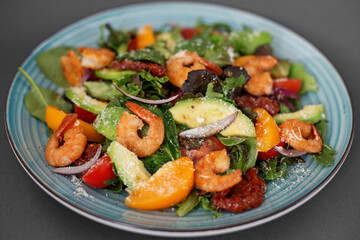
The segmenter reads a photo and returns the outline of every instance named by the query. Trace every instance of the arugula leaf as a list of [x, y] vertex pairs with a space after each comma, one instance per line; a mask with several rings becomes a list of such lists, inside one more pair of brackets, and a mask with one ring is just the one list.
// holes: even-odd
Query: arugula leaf
[[259, 168], [265, 175], [265, 180], [274, 180], [281, 177], [286, 175], [286, 170], [287, 166], [285, 162], [282, 165], [278, 166], [278, 160], [277, 158], [273, 158], [273, 159], [260, 162], [260, 168]]
[[324, 143], [323, 144], [322, 151], [319, 153], [314, 154], [310, 154], [311, 156], [315, 158], [316, 162], [317, 162], [326, 166], [330, 166], [334, 164], [334, 156], [336, 153], [336, 151], [334, 150], [328, 145]]
[[293, 111], [288, 107], [285, 105], [281, 103], [279, 103], [280, 111], [280, 113], [289, 113]]
[[[228, 149], [228, 150], [230, 157], [231, 164], [230, 165], [230, 169], [240, 169], [244, 174], [249, 168], [253, 168], [255, 166], [257, 157], [256, 142], [256, 140], [252, 138], [248, 138], [243, 141], [242, 140], [244, 139], [235, 139], [233, 138], [232, 142], [228, 142], [228, 144], [235, 144], [237, 140], [238, 142], [242, 141], [242, 142], [236, 145], [231, 145]], [[219, 139], [220, 141], [225, 139]]]
[[63, 74], [61, 63], [61, 59], [60, 61], [61, 56], [65, 56], [69, 50], [72, 50], [77, 51], [76, 48], [72, 47], [65, 46], [61, 46], [59, 47], [55, 47], [41, 53], [36, 57], [36, 61], [37, 65], [41, 71], [45, 76], [48, 79], [55, 84], [64, 88], [69, 87], [69, 83], [68, 82]]
[[302, 95], [309, 91], [316, 91], [318, 90], [318, 86], [314, 77], [306, 72], [304, 65], [302, 65], [298, 63], [291, 63], [291, 66], [289, 76], [291, 78], [298, 78], [302, 79], [302, 83], [301, 88], [298, 94], [301, 95]]
[[264, 31], [262, 31], [262, 32], [249, 29], [245, 29], [241, 32], [232, 32], [229, 37], [232, 44], [235, 50], [245, 55], [250, 55], [254, 53], [257, 47], [271, 43], [273, 38], [268, 32]]
[[170, 58], [172, 54], [170, 50], [167, 48], [167, 44], [166, 40], [158, 40], [153, 43], [153, 44], [148, 47], [149, 48], [158, 52], [162, 54], [165, 58], [165, 59], [169, 59]]
[[73, 108], [73, 104], [67, 101], [61, 96], [52, 90], [43, 88], [37, 85], [35, 81], [21, 68], [18, 68], [19, 72], [24, 75], [26, 79], [27, 79], [31, 86], [31, 91], [25, 95], [25, 105], [29, 113], [34, 116], [43, 121], [45, 121], [45, 115], [47, 106], [50, 105], [54, 106], [66, 112], [71, 112]]
[[135, 61], [143, 61], [143, 60], [147, 61], [154, 62], [162, 66], [165, 66], [165, 58], [163, 54], [156, 50], [149, 48], [144, 48], [144, 49], [129, 51], [131, 52], [126, 52], [119, 55], [118, 59], [123, 60], [123, 59], [127, 59]]

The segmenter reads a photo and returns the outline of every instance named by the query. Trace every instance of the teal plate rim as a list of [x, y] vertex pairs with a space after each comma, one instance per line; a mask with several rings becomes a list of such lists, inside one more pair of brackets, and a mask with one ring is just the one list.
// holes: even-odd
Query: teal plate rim
[[77, 213], [90, 219], [108, 226], [127, 231], [149, 235], [158, 236], [183, 237], [189, 237], [210, 236], [228, 233], [242, 230], [256, 226], [270, 221], [286, 214], [305, 203], [319, 192], [336, 174], [344, 162], [350, 150], [354, 135], [354, 119], [351, 100], [350, 96], [344, 82], [332, 64], [320, 51], [304, 38], [290, 29], [269, 19], [250, 12], [221, 5], [215, 4], [192, 2], [178, 2], [174, 3], [166, 2], [153, 2], [155, 3], [134, 4], [110, 9], [91, 15], [73, 23], [62, 29], [51, 36], [36, 47], [22, 65], [23, 67], [28, 62], [31, 56], [48, 43], [51, 39], [72, 30], [73, 27], [83, 24], [88, 20], [124, 9], [130, 9], [140, 7], [150, 7], [158, 5], [168, 5], [172, 6], [186, 4], [190, 4], [199, 7], [207, 7], [220, 8], [227, 11], [235, 11], [241, 14], [247, 14], [272, 24], [289, 32], [313, 48], [317, 54], [321, 56], [325, 62], [337, 75], [345, 89], [346, 95], [346, 99], [349, 103], [351, 118], [351, 129], [346, 148], [336, 165], [328, 175], [316, 186], [302, 197], [287, 205], [271, 213], [240, 224], [234, 224], [222, 227], [216, 227], [192, 230], [164, 229], [156, 229], [148, 227], [140, 226], [125, 222], [121, 222], [110, 219], [97, 214], [85, 208], [79, 206], [69, 201], [64, 197], [53, 189], [45, 184], [33, 171], [23, 158], [17, 148], [10, 129], [9, 122], [10, 96], [15, 82], [19, 77], [18, 72], [15, 76], [8, 92], [5, 118], [6, 132], [11, 146], [20, 164], [37, 185], [57, 201]]

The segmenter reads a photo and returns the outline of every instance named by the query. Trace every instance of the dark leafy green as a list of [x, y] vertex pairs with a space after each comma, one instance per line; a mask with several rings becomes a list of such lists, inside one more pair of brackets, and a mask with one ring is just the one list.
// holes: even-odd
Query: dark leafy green
[[104, 181], [105, 184], [110, 184], [105, 188], [109, 190], [110, 190], [114, 192], [121, 192], [123, 188], [123, 186], [124, 186], [122, 181], [121, 181], [119, 177], [116, 177], [110, 180]]
[[[123, 53], [127, 51], [128, 44], [130, 40], [130, 34], [127, 30], [123, 29], [119, 30], [115, 30], [110, 24], [106, 24], [101, 26], [101, 33], [100, 37], [99, 42], [100, 47], [112, 49], [114, 51], [119, 54]], [[109, 33], [106, 39], [105, 38], [104, 34], [105, 35], [104, 31], [106, 27]]]
[[75, 50], [76, 52], [76, 48], [72, 47], [65, 46], [61, 46], [59, 47], [55, 47], [41, 53], [36, 57], [36, 61], [37, 65], [41, 71], [49, 80], [57, 85], [65, 88], [69, 86], [68, 82], [63, 74], [63, 73], [60, 60], [61, 56], [65, 56], [69, 50]]
[[131, 52], [126, 52], [119, 55], [118, 59], [122, 60], [124, 59], [128, 59], [134, 61], [148, 61], [156, 63], [160, 65], [165, 66], [165, 58], [163, 54], [156, 50], [149, 48], [144, 48], [144, 49], [129, 51]]
[[218, 133], [217, 137], [224, 145], [228, 147], [240, 144], [244, 142], [247, 138], [237, 137], [225, 137], [219, 134]]
[[176, 213], [181, 217], [184, 216], [192, 210], [197, 207], [203, 197], [204, 196], [199, 195], [198, 192], [199, 191], [193, 190], [191, 192], [184, 201], [180, 203]]
[[54, 106], [68, 113], [72, 111], [73, 107], [73, 104], [67, 101], [61, 96], [55, 92], [51, 90], [40, 87], [36, 83], [23, 69], [19, 68], [19, 70], [25, 77], [31, 85], [31, 91], [25, 95], [25, 105], [29, 113], [34, 116], [43, 121], [45, 121], [45, 115], [47, 106], [50, 105]]
[[285, 105], [281, 103], [279, 103], [280, 111], [280, 113], [289, 113], [293, 111], [288, 107]]
[[228, 150], [230, 157], [231, 161], [230, 168], [233, 169], [240, 169], [244, 174], [249, 168], [253, 168], [255, 166], [257, 157], [256, 142], [256, 140], [252, 138], [247, 138], [246, 140], [239, 144], [229, 147]]
[[223, 92], [225, 96], [228, 96], [228, 93], [235, 88], [238, 87], [242, 86], [246, 84], [246, 80], [244, 76], [245, 75], [242, 75], [236, 78], [232, 77], [230, 77], [226, 78], [222, 84], [222, 86]]
[[310, 154], [311, 156], [315, 158], [316, 162], [320, 163], [321, 164], [326, 166], [330, 166], [334, 164], [334, 156], [336, 153], [336, 151], [334, 150], [328, 145], [324, 143], [323, 144], [322, 150], [320, 153], [314, 154]]
[[316, 125], [317, 128], [320, 132], [321, 138], [323, 142], [325, 141], [326, 125], [327, 120], [325, 119], [321, 119]]

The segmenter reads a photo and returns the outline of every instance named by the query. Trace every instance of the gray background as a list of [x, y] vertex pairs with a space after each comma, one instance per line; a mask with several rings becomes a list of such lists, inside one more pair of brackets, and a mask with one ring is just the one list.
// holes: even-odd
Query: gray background
[[[60, 29], [73, 22], [91, 14], [114, 7], [143, 1], [120, 1], [60, 0], [56, 1], [42, 0], [0, 0], [0, 72], [1, 110], [0, 145], [1, 149], [0, 182], [0, 239], [157, 239], [152, 237], [130, 233], [110, 228], [89, 220], [69, 210], [51, 198], [34, 183], [21, 167], [12, 151], [6, 136], [4, 126], [6, 97], [10, 85], [18, 67], [38, 44]], [[250, 11], [265, 16], [290, 28], [306, 38], [324, 53], [335, 66], [344, 80], [352, 97], [355, 123], [358, 126], [360, 100], [359, 96], [359, 66], [360, 50], [359, 46], [360, 32], [360, 0], [330, 0], [295, 1], [279, 0], [273, 1], [261, 0], [223, 1], [210, 1]], [[348, 157], [340, 171], [324, 189], [308, 202], [285, 216], [260, 226], [240, 232], [214, 237], [208, 239], [313, 239], [360, 239], [360, 184], [359, 135], [355, 135], [353, 146]]]

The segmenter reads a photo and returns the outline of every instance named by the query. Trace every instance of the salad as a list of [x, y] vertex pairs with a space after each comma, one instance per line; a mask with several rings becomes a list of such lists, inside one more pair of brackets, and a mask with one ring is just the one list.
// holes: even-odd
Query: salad
[[215, 217], [221, 215], [221, 210], [237, 213], [261, 206], [266, 190], [266, 182], [285, 177], [287, 166], [304, 162], [306, 154], [323, 166], [332, 166], [336, 152], [324, 142], [326, 127], [325, 109], [322, 104], [301, 106], [300, 98], [309, 91], [317, 91], [316, 81], [301, 64], [273, 56], [271, 44], [273, 37], [266, 31], [253, 30], [245, 26], [241, 31], [234, 31], [225, 23], [208, 24], [199, 20], [194, 27], [186, 27], [170, 24], [157, 32], [149, 24], [137, 29], [115, 29], [109, 24], [102, 26], [98, 47], [81, 47], [61, 46], [50, 49], [38, 55], [36, 61], [39, 68], [50, 81], [64, 88], [65, 94], [61, 95], [51, 90], [40, 87], [22, 68], [18, 69], [28, 80], [32, 88], [25, 98], [25, 106], [30, 114], [45, 122], [49, 128], [49, 137], [44, 154], [47, 162], [56, 174], [79, 175], [84, 183], [93, 188], [103, 188], [117, 192], [127, 190], [126, 205], [139, 210], [158, 210], [175, 207], [179, 216], [183, 216], [198, 207], [211, 211]]

